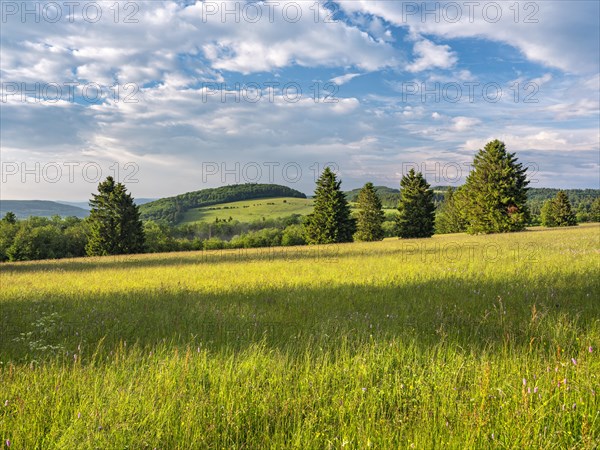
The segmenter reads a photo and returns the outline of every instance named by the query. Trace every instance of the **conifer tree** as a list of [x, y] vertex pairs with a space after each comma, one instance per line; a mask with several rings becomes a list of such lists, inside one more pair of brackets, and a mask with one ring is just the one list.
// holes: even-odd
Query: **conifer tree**
[[461, 188], [456, 189], [450, 188], [446, 193], [443, 201], [436, 214], [435, 225], [436, 233], [442, 234], [463, 232], [466, 230], [465, 205], [464, 190]]
[[137, 206], [123, 184], [115, 182], [113, 178], [109, 176], [105, 181], [100, 183], [98, 187], [98, 194], [92, 194], [93, 198], [89, 201], [91, 208], [89, 219], [89, 238], [86, 247], [86, 251], [89, 256], [140, 253], [144, 251], [144, 239], [143, 226], [139, 216], [139, 211]]
[[577, 225], [576, 217], [572, 209], [569, 200], [565, 192], [561, 190], [557, 193], [556, 197], [545, 202], [541, 211], [541, 215], [542, 225], [548, 227], [572, 226]]
[[434, 234], [435, 212], [435, 207], [433, 199], [433, 192], [421, 173], [416, 173], [412, 168], [409, 173], [403, 177], [401, 181], [400, 198], [398, 209], [399, 213], [397, 221], [398, 227], [398, 236], [402, 238], [417, 238], [430, 237]]
[[17, 220], [16, 216], [12, 211], [8, 211], [2, 219], [3, 222], [13, 225], [14, 224], [16, 224]]
[[314, 207], [313, 213], [308, 216], [305, 224], [307, 243], [312, 244], [325, 244], [347, 242], [351, 242], [355, 229], [355, 222], [350, 215], [350, 209], [344, 193], [340, 189], [341, 181], [338, 181], [334, 172], [328, 167], [326, 167], [316, 184]]
[[372, 183], [368, 182], [361, 190], [358, 195], [357, 202], [357, 231], [354, 236], [355, 240], [362, 241], [378, 241], [383, 239], [384, 233], [382, 226], [385, 217], [382, 208], [382, 204], [380, 199], [376, 192]]
[[523, 230], [529, 220], [529, 211], [526, 204], [527, 198], [527, 189], [526, 170], [517, 160], [514, 153], [508, 153], [504, 143], [498, 140], [487, 143], [483, 150], [479, 150], [474, 160], [473, 169], [467, 178], [465, 186], [467, 228], [467, 232], [472, 234], [510, 232]]

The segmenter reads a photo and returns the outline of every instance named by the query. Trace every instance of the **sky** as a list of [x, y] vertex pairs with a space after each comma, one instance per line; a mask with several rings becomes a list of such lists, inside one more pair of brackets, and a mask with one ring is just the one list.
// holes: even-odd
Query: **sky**
[[0, 135], [2, 173], [0, 199], [86, 200], [108, 174], [123, 182], [136, 198], [158, 198], [221, 185], [251, 182], [284, 184], [311, 195], [318, 173], [328, 164], [338, 172], [344, 189], [359, 188], [366, 182], [398, 188], [402, 175], [412, 168], [422, 171], [431, 185], [462, 185], [476, 152], [492, 139], [501, 139], [528, 169], [531, 187], [600, 188], [600, 1], [414, 2], [370, 0], [333, 1], [172, 1], [29, 2], [1, 0]]

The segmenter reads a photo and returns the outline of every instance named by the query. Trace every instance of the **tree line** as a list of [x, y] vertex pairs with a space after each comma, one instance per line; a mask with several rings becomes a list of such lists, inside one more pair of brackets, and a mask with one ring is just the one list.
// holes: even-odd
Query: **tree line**
[[[401, 238], [426, 238], [438, 233], [466, 232], [474, 234], [522, 231], [532, 221], [528, 204], [528, 182], [525, 169], [513, 153], [509, 153], [502, 141], [494, 140], [476, 153], [472, 169], [463, 187], [448, 190], [441, 203], [421, 173], [412, 170], [401, 179], [396, 215], [384, 212], [381, 199], [372, 183], [366, 183], [355, 196], [354, 215], [337, 175], [329, 168], [325, 169], [316, 183], [313, 213], [305, 217], [297, 215], [248, 223], [231, 220], [170, 226], [166, 221], [142, 220], [140, 210], [123, 184], [117, 183], [110, 177], [101, 183], [90, 201], [91, 214], [85, 219], [55, 217], [50, 219], [35, 217], [19, 221], [10, 211], [0, 222], [0, 261], [11, 261], [136, 253], [325, 244], [359, 241], [376, 241], [393, 236]], [[541, 208], [541, 222], [545, 227], [577, 225], [577, 217], [565, 192], [559, 190], [555, 197], [546, 201]], [[600, 197], [596, 197], [588, 212], [592, 221], [600, 221]], [[264, 189], [261, 185], [252, 185], [240, 195], [256, 195]], [[235, 195], [231, 189], [226, 190], [227, 195]]]
[[[436, 209], [434, 192], [421, 173], [413, 169], [402, 178], [396, 222], [396, 235], [401, 238], [427, 238], [436, 233], [451, 233], [466, 232], [472, 234], [502, 233], [522, 231], [531, 221], [531, 214], [528, 205], [528, 190], [527, 169], [519, 162], [514, 153], [508, 152], [504, 143], [495, 139], [478, 151], [473, 162], [473, 169], [469, 174], [464, 185], [455, 190], [449, 189], [440, 207]], [[367, 183], [360, 191], [357, 197], [357, 213], [355, 218], [350, 215], [348, 204], [341, 193], [340, 180], [327, 168], [317, 183], [314, 212], [307, 217], [306, 230], [308, 244], [323, 244], [335, 242], [366, 241], [380, 240], [384, 237], [383, 223], [384, 219], [381, 200], [377, 195], [373, 183]], [[556, 197], [546, 201], [542, 209], [542, 226], [570, 226], [578, 224], [566, 193], [559, 190]], [[593, 220], [600, 221], [600, 198], [596, 198], [589, 213]]]

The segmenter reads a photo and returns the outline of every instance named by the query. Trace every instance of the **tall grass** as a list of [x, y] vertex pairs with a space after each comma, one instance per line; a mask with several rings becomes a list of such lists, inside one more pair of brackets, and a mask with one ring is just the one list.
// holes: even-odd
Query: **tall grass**
[[1, 294], [0, 363], [0, 437], [14, 449], [127, 448], [257, 448], [597, 448], [600, 444], [600, 266], [600, 226], [592, 225], [563, 230], [540, 230], [508, 235], [481, 236], [451, 235], [428, 239], [318, 247], [169, 254], [0, 265]]

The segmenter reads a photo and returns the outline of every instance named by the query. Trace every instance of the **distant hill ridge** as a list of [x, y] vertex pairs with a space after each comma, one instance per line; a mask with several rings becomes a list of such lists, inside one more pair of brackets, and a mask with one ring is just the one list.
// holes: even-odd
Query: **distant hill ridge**
[[238, 184], [214, 188], [204, 189], [150, 202], [140, 206], [141, 219], [150, 220], [173, 225], [178, 223], [182, 220], [185, 213], [190, 209], [222, 203], [256, 199], [281, 197], [306, 198], [305, 194], [289, 187], [275, 184]]
[[0, 215], [3, 216], [9, 211], [14, 213], [18, 219], [24, 219], [31, 216], [46, 217], [59, 216], [63, 217], [74, 216], [81, 218], [88, 216], [89, 211], [72, 205], [68, 205], [52, 201], [32, 200], [0, 200]]

